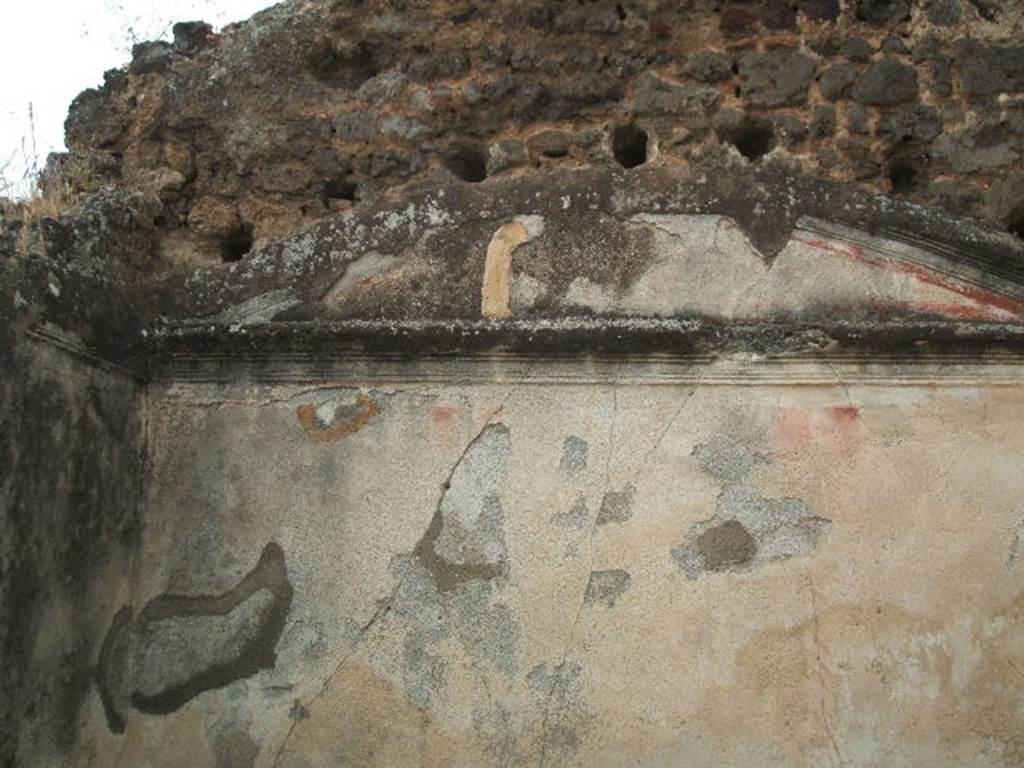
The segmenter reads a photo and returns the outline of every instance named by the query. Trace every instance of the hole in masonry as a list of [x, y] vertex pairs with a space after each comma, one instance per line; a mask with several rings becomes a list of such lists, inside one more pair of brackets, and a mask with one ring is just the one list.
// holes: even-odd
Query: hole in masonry
[[906, 194], [912, 191], [917, 171], [910, 163], [902, 162], [898, 162], [889, 167], [889, 178], [893, 194]]
[[486, 156], [481, 148], [473, 146], [464, 145], [453, 148], [444, 159], [444, 166], [454, 175], [465, 182], [476, 183], [485, 180], [487, 176], [486, 165]]
[[358, 189], [356, 184], [346, 179], [340, 178], [327, 180], [324, 184], [324, 196], [329, 200], [342, 200], [355, 201], [357, 196]]
[[254, 240], [253, 229], [250, 224], [242, 223], [223, 239], [221, 246], [221, 255], [223, 263], [232, 263], [241, 260], [252, 248]]
[[775, 145], [775, 137], [774, 128], [768, 120], [748, 116], [737, 126], [721, 131], [719, 135], [720, 140], [735, 146], [742, 156], [751, 161], [755, 161], [772, 150]]
[[644, 163], [647, 158], [647, 152], [648, 134], [643, 130], [632, 123], [615, 127], [611, 135], [611, 146], [614, 158], [622, 166], [626, 168], [636, 167]]
[[338, 44], [326, 38], [313, 43], [307, 54], [307, 64], [313, 75], [323, 82], [336, 86], [355, 87], [378, 73], [379, 69], [374, 53], [364, 42], [354, 45]]
[[1021, 204], [1011, 213], [1007, 221], [1007, 230], [1016, 237], [1024, 240], [1024, 204]]

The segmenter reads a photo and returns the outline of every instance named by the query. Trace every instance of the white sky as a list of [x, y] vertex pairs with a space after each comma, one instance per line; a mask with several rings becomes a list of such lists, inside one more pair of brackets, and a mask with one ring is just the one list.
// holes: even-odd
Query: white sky
[[104, 71], [127, 64], [133, 43], [153, 39], [171, 39], [171, 26], [177, 21], [204, 20], [218, 29], [228, 23], [245, 19], [275, 0], [0, 0], [0, 129], [0, 195], [23, 196], [29, 192], [32, 171], [42, 166], [49, 151], [63, 150], [63, 124], [70, 102], [81, 90], [101, 84]]

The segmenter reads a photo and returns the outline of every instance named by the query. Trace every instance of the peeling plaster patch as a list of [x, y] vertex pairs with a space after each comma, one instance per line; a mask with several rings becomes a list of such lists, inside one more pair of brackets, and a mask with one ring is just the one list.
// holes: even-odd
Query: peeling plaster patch
[[504, 319], [511, 315], [510, 301], [511, 295], [511, 261], [514, 250], [529, 240], [530, 236], [526, 227], [517, 220], [501, 226], [493, 236], [487, 248], [481, 296], [481, 313], [485, 318]]
[[715, 571], [725, 570], [731, 566], [747, 565], [755, 557], [758, 548], [755, 540], [743, 525], [735, 520], [729, 520], [704, 531], [696, 540], [697, 548], [707, 569]]
[[224, 310], [216, 318], [216, 322], [231, 325], [244, 327], [265, 324], [271, 322], [276, 316], [301, 303], [299, 299], [291, 289], [280, 289], [267, 292]]
[[539, 765], [545, 765], [549, 759], [552, 764], [559, 764], [575, 755], [594, 718], [588, 711], [583, 695], [582, 666], [576, 661], [564, 661], [549, 670], [546, 664], [537, 665], [527, 674], [527, 683], [542, 709], [542, 717], [540, 725], [540, 744], [533, 749], [539, 756]]
[[504, 536], [504, 513], [497, 491], [511, 447], [510, 431], [505, 425], [486, 426], [465, 452], [453, 469], [434, 517], [416, 552], [442, 592], [450, 591], [460, 583], [474, 579], [492, 579], [503, 573], [507, 567], [507, 554]]
[[604, 525], [610, 523], [621, 523], [630, 519], [633, 515], [633, 505], [636, 489], [632, 484], [627, 484], [622, 491], [616, 492], [610, 491], [605, 493], [596, 522], [597, 525]]
[[724, 486], [719, 496], [714, 517], [692, 527], [684, 543], [672, 550], [672, 556], [690, 579], [697, 579], [702, 573], [746, 570], [768, 562], [784, 559], [812, 551], [831, 526], [831, 521], [811, 515], [800, 499], [767, 499], [748, 480], [749, 473], [765, 459], [724, 438], [717, 437], [694, 448], [693, 454], [707, 472], [721, 481]]
[[617, 600], [629, 587], [631, 580], [630, 574], [623, 569], [596, 571], [591, 572], [585, 593], [584, 600], [585, 604], [601, 603], [609, 608], [614, 606]]
[[508, 556], [505, 545], [504, 516], [497, 492], [511, 448], [510, 431], [505, 425], [487, 425], [465, 450], [451, 470], [442, 497], [426, 531], [411, 554], [401, 556], [392, 563], [392, 570], [399, 583], [388, 612], [402, 624], [403, 643], [399, 662], [404, 692], [421, 708], [427, 709], [444, 687], [448, 662], [430, 649], [449, 638], [455, 638], [472, 658], [486, 661], [510, 677], [517, 673], [517, 653], [520, 629], [510, 608], [494, 599], [508, 570]]
[[428, 648], [433, 638], [429, 632], [414, 629], [406, 633], [403, 642], [403, 688], [412, 701], [421, 709], [429, 709], [434, 697], [443, 689], [447, 665], [443, 658], [429, 652]]
[[374, 417], [379, 414], [379, 407], [373, 399], [362, 393], [358, 393], [355, 404], [336, 406], [329, 403], [318, 406], [311, 404], [304, 404], [297, 407], [296, 414], [299, 423], [313, 442], [319, 444], [326, 444], [359, 431]]
[[552, 516], [551, 521], [555, 525], [577, 529], [582, 529], [586, 527], [590, 517], [590, 513], [586, 501], [585, 497], [580, 495], [568, 511], [559, 512]]
[[559, 467], [562, 472], [571, 475], [577, 475], [587, 468], [589, 445], [585, 439], [572, 435], [565, 438], [563, 445], [563, 451]]
[[1007, 568], [1013, 568], [1024, 555], [1024, 516], [1016, 521], [1011, 530], [1011, 540], [1006, 562]]
[[745, 448], [719, 436], [715, 436], [706, 443], [698, 445], [694, 448], [693, 455], [706, 471], [718, 479], [727, 482], [738, 482], [744, 479], [755, 466], [763, 461]]
[[520, 762], [517, 746], [519, 731], [517, 719], [507, 705], [497, 701], [484, 708], [476, 709], [472, 716], [473, 730], [484, 745], [484, 749], [494, 759], [493, 766], [512, 766]]

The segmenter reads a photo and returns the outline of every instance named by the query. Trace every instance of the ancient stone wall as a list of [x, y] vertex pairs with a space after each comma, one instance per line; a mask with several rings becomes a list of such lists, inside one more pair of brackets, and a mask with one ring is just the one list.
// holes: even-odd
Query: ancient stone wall
[[173, 42], [140, 45], [128, 69], [109, 72], [104, 87], [80, 95], [66, 123], [70, 155], [56, 162], [53, 184], [78, 194], [113, 183], [142, 195], [150, 205], [142, 229], [153, 238], [159, 257], [149, 268], [236, 260], [253, 247], [407, 184], [452, 179], [468, 182], [582, 166], [773, 164], [974, 216], [1017, 232], [1024, 228], [1024, 199], [1015, 169], [1024, 148], [1024, 54], [1020, 6], [994, 0], [755, 0], [741, 1], [504, 3], [302, 2], [295, 0], [215, 36], [205, 25], [179, 25]]

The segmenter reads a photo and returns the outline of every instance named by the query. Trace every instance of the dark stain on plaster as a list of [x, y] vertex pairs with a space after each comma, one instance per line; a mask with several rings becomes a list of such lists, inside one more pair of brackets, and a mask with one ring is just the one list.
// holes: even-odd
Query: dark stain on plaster
[[379, 407], [375, 401], [367, 395], [359, 392], [354, 405], [335, 408], [334, 416], [330, 423], [321, 422], [317, 407], [311, 404], [300, 405], [295, 411], [299, 423], [313, 442], [319, 444], [325, 444], [360, 431], [374, 417], [379, 414]]
[[474, 580], [491, 580], [501, 576], [505, 567], [505, 563], [487, 564], [453, 564], [436, 553], [434, 545], [441, 532], [444, 522], [442, 512], [436, 511], [424, 536], [415, 548], [414, 553], [432, 577], [438, 589], [442, 592], [450, 592], [463, 583]]
[[[164, 594], [149, 600], [133, 622], [129, 607], [122, 608], [115, 616], [103, 644], [97, 669], [97, 684], [111, 730], [116, 733], [124, 732], [124, 721], [119, 709], [126, 698], [134, 708], [146, 714], [163, 715], [173, 712], [201, 693], [223, 687], [276, 664], [276, 647], [283, 631], [293, 596], [293, 587], [289, 582], [283, 549], [273, 541], [265, 546], [255, 567], [233, 588], [219, 595], [190, 595]], [[223, 638], [187, 633], [189, 620], [227, 617], [258, 593], [270, 594], [270, 600], [247, 633], [238, 630], [230, 656], [217, 644]], [[135, 659], [136, 664], [168, 662], [160, 657], [147, 659], [145, 651], [158, 650], [164, 633], [168, 633], [176, 653], [185, 652], [197, 658], [210, 654], [214, 659], [182, 680], [175, 679], [182, 669], [135, 669], [131, 681], [126, 673]], [[169, 677], [167, 684], [155, 693], [146, 693], [138, 689], [139, 681], [146, 673], [156, 678]], [[179, 645], [183, 636], [196, 646], [183, 649]]]
[[216, 689], [250, 676], [263, 669], [273, 668], [276, 662], [276, 647], [283, 631], [293, 595], [293, 588], [288, 579], [284, 553], [278, 544], [271, 542], [266, 545], [257, 564], [236, 587], [218, 596], [190, 596], [169, 594], [156, 597], [143, 608], [138, 617], [137, 628], [142, 632], [153, 622], [200, 616], [226, 616], [260, 590], [268, 590], [273, 596], [260, 631], [246, 642], [236, 658], [210, 666], [182, 682], [150, 696], [136, 690], [130, 700], [136, 709], [147, 714], [166, 714], [174, 711], [204, 691]]
[[636, 489], [632, 484], [627, 484], [622, 491], [607, 491], [603, 498], [596, 522], [597, 526], [612, 523], [624, 523], [633, 516], [633, 506]]
[[728, 520], [703, 532], [697, 539], [697, 548], [703, 559], [706, 569], [714, 571], [726, 570], [730, 566], [745, 565], [752, 561], [757, 552], [757, 544], [755, 540], [743, 525], [735, 520]]
[[259, 745], [247, 731], [237, 726], [226, 728], [219, 733], [213, 741], [213, 751], [215, 759], [215, 768], [253, 768], [259, 755], [260, 749]]
[[128, 655], [127, 644], [133, 616], [131, 606], [124, 606], [115, 613], [110, 626], [102, 644], [96, 670], [95, 679], [109, 729], [118, 735], [125, 731], [125, 722], [114, 700], [114, 690], [120, 687], [115, 680], [126, 673], [124, 662]]

